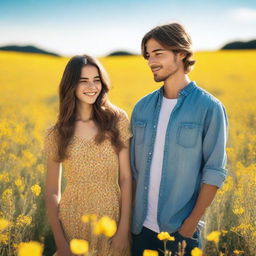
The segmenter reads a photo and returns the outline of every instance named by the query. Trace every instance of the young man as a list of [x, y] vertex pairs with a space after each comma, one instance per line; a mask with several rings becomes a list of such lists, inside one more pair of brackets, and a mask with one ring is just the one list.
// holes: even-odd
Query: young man
[[142, 98], [136, 105], [132, 113], [131, 124], [133, 135], [131, 142], [131, 163], [135, 188], [132, 232], [133, 236], [132, 251], [132, 256], [142, 256], [144, 249], [158, 250], [163, 249], [163, 242], [157, 239], [157, 233], [164, 231], [175, 237], [175, 241], [166, 243], [173, 256], [178, 249], [178, 244], [184, 240], [186, 241], [185, 255], [190, 255], [193, 248], [202, 246], [200, 232], [204, 223], [201, 219], [206, 209], [211, 203], [218, 189], [222, 184], [227, 174], [225, 167], [226, 162], [227, 118], [225, 109], [221, 102], [208, 92], [197, 86], [195, 82], [189, 80], [188, 74], [195, 62], [192, 58], [191, 40], [184, 27], [177, 23], [155, 27], [145, 35], [142, 41], [142, 53], [152, 71], [155, 82], [163, 82], [163, 86], [159, 89]]

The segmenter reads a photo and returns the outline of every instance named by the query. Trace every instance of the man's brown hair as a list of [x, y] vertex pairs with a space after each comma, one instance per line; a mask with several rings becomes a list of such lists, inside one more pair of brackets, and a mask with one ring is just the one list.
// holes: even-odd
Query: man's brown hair
[[158, 26], [156, 27], [151, 30], [143, 37], [141, 45], [142, 54], [145, 59], [147, 59], [146, 50], [146, 44], [148, 40], [152, 38], [159, 42], [163, 47], [174, 52], [175, 53], [180, 53], [178, 52], [184, 53], [185, 57], [183, 60], [185, 73], [189, 73], [191, 71], [192, 67], [195, 63], [195, 60], [192, 59], [193, 52], [192, 49], [192, 42], [191, 38], [182, 25], [178, 23], [171, 23], [166, 25]]

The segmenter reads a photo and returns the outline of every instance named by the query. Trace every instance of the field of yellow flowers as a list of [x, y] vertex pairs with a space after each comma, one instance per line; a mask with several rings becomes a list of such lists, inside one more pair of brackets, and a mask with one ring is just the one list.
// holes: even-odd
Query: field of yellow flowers
[[[55, 122], [58, 109], [58, 85], [68, 58], [61, 58], [32, 54], [5, 52], [0, 52], [0, 172], [0, 255], [16, 255], [20, 242], [37, 241], [44, 245], [44, 255], [51, 255], [54, 251], [54, 245], [47, 221], [43, 200], [45, 171], [42, 153], [43, 136], [45, 129]], [[225, 105], [229, 118], [229, 141], [227, 146], [229, 175], [225, 184], [218, 192], [217, 197], [205, 215], [207, 223], [204, 233], [205, 239], [210, 232], [212, 234], [204, 249], [204, 255], [240, 255], [253, 256], [256, 252], [256, 108], [255, 100], [256, 96], [256, 88], [254, 79], [256, 67], [256, 51], [217, 51], [215, 52], [199, 52], [195, 54], [197, 63], [190, 75], [191, 79], [220, 99]], [[153, 81], [152, 75], [144, 59], [138, 56], [129, 57], [110, 57], [100, 59], [110, 75], [112, 83], [110, 98], [113, 103], [124, 109], [130, 115], [134, 105], [141, 97], [161, 86]]]

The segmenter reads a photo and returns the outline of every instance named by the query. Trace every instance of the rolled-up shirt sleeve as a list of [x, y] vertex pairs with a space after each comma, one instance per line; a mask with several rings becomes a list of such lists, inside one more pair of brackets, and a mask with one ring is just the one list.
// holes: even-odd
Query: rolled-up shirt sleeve
[[226, 146], [228, 135], [228, 120], [225, 108], [221, 102], [215, 102], [211, 109], [211, 114], [209, 114], [206, 120], [206, 128], [204, 132], [203, 143], [203, 160], [204, 162], [202, 178], [202, 183], [214, 185], [220, 188], [222, 185], [227, 175], [227, 169], [225, 169], [226, 163], [227, 161]]

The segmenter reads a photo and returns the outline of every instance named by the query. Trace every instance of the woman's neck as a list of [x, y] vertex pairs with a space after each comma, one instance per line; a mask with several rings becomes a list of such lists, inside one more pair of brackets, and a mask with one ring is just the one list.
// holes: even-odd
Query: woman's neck
[[92, 116], [92, 105], [84, 103], [78, 102], [77, 106], [76, 119], [87, 120], [89, 120]]

